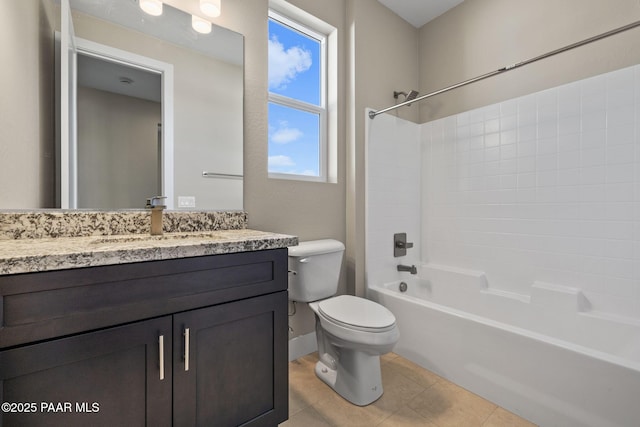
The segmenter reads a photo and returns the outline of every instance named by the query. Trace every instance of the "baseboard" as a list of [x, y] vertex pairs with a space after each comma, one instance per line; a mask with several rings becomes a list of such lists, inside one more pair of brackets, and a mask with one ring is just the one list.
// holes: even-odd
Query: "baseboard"
[[296, 337], [289, 340], [289, 361], [294, 360], [318, 350], [317, 349], [316, 333], [314, 332]]

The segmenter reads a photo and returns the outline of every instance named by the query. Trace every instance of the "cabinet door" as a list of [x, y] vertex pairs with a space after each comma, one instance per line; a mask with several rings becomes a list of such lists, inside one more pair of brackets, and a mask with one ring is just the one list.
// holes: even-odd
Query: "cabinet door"
[[[0, 352], [0, 399], [4, 404], [1, 416], [3, 426], [163, 426], [171, 424], [172, 375], [171, 362], [171, 316], [55, 340]], [[163, 336], [164, 354], [164, 379], [160, 379], [160, 336]], [[7, 408], [7, 403], [15, 405]], [[17, 412], [6, 412], [13, 409]]]
[[288, 417], [288, 384], [287, 295], [285, 291], [184, 313], [174, 316], [174, 426], [213, 426], [220, 427], [244, 425], [251, 426], [276, 426]]

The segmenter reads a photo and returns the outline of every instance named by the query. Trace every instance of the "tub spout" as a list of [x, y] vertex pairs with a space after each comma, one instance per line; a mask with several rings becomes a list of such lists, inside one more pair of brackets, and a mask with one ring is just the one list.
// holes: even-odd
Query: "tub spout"
[[402, 272], [411, 272], [409, 273], [413, 275], [417, 274], [417, 269], [415, 265], [408, 266], [404, 265], [398, 265], [397, 267], [397, 271]]

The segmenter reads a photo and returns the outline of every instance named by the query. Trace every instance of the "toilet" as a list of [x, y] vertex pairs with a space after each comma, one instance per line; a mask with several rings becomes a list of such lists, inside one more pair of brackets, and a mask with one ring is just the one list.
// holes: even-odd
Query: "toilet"
[[345, 247], [341, 242], [329, 239], [303, 242], [296, 246], [288, 248], [288, 257], [289, 280], [288, 284], [289, 300], [307, 303], [315, 314], [319, 360], [315, 368], [316, 375], [345, 399], [356, 405], [365, 406], [377, 400], [383, 393], [380, 364], [380, 356], [391, 351], [399, 338], [399, 331], [393, 314], [381, 305], [369, 300], [349, 295], [334, 296], [337, 290], [343, 255]]

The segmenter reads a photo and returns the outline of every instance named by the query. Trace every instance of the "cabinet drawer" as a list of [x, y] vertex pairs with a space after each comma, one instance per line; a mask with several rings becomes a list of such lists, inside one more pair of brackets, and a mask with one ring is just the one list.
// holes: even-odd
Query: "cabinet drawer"
[[287, 286], [286, 267], [287, 249], [272, 250], [147, 262], [7, 276], [0, 276], [0, 289], [2, 324], [0, 331], [0, 348], [163, 315], [284, 290]]

